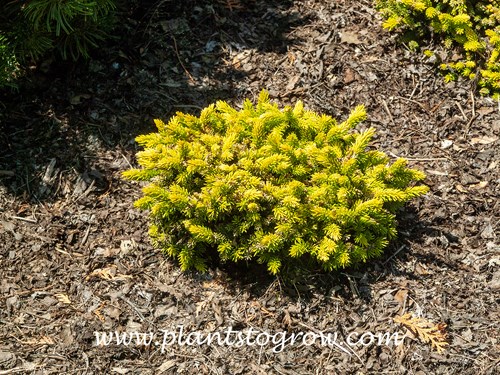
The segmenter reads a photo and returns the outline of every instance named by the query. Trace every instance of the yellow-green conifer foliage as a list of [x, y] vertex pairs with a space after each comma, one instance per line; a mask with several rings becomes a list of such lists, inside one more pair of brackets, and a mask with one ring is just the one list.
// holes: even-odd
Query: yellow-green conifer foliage
[[267, 91], [262, 91], [255, 106], [247, 99], [240, 111], [221, 101], [204, 109], [199, 117], [178, 112], [168, 123], [156, 119], [158, 132], [137, 137], [137, 142], [145, 148], [136, 155], [141, 168], [124, 172], [124, 178], [150, 182], [143, 189], [144, 196], [134, 204], [141, 209], [149, 210], [151, 223], [149, 232], [154, 244], [179, 261], [183, 270], [194, 268], [203, 271], [207, 266], [207, 254], [216, 250], [221, 260], [234, 262], [253, 260], [264, 263], [272, 274], [278, 273], [283, 265], [294, 259], [314, 261], [328, 271], [352, 265], [380, 255], [388, 243], [396, 234], [395, 210], [409, 200], [426, 192], [428, 187], [412, 183], [426, 178], [422, 172], [407, 168], [405, 159], [399, 159], [391, 164], [388, 157], [380, 151], [366, 149], [374, 133], [373, 128], [358, 133], [352, 129], [367, 117], [363, 106], [356, 107], [344, 122], [339, 123], [331, 117], [305, 110], [301, 102], [281, 110], [270, 102]]
[[[447, 49], [459, 47], [463, 56], [456, 61], [443, 62], [440, 66], [446, 81], [452, 81], [461, 76], [471, 79], [478, 77], [480, 92], [485, 95], [490, 95], [497, 100], [500, 96], [500, 0], [481, 0], [477, 1], [453, 0], [375, 0], [376, 6], [381, 12], [385, 19], [383, 26], [388, 29], [410, 30], [415, 33], [415, 37], [422, 38], [429, 29], [442, 40]], [[425, 51], [425, 55], [431, 55], [432, 51]], [[415, 40], [410, 45], [418, 46]]]

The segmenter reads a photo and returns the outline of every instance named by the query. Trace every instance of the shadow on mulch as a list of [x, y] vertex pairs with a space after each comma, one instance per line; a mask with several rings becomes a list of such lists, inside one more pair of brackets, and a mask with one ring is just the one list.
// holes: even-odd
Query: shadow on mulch
[[[132, 164], [133, 156], [138, 150], [133, 140], [139, 134], [154, 131], [153, 118], [168, 119], [175, 111], [194, 112], [217, 100], [240, 100], [238, 82], [249, 73], [245, 60], [250, 50], [271, 51], [286, 55], [288, 46], [301, 41], [284, 37], [295, 27], [306, 23], [308, 18], [288, 10], [293, 2], [273, 0], [267, 2], [213, 1], [189, 1], [141, 1], [135, 10], [123, 15], [125, 19], [116, 33], [121, 39], [109, 41], [107, 46], [97, 51], [88, 63], [53, 62], [54, 58], [50, 56], [21, 80], [18, 92], [0, 91], [0, 183], [9, 193], [26, 201], [41, 202], [55, 202], [64, 192], [63, 182], [67, 179], [66, 190], [74, 188], [79, 184], [85, 187], [92, 186], [92, 194], [101, 194], [120, 183], [108, 166], [115, 164], [115, 170], [125, 170], [117, 158]], [[227, 54], [234, 57], [232, 61], [221, 62]], [[112, 154], [104, 155], [102, 150], [113, 150]]]
[[371, 284], [392, 277], [403, 277], [408, 280], [422, 280], [425, 276], [417, 272], [409, 270], [404, 266], [404, 262], [410, 257], [417, 258], [424, 268], [430, 265], [453, 270], [457, 269], [456, 265], [445, 260], [438, 254], [414, 252], [414, 245], [422, 245], [424, 239], [434, 238], [451, 243], [458, 243], [458, 238], [450, 234], [434, 228], [434, 224], [420, 219], [418, 215], [418, 210], [410, 204], [402, 210], [398, 216], [399, 223], [398, 227], [399, 237], [388, 246], [383, 257], [370, 260], [364, 264], [342, 270], [327, 273], [320, 270], [302, 269], [297, 275], [281, 274], [276, 278], [268, 273], [265, 266], [253, 263], [247, 265], [239, 264], [219, 265], [220, 269], [226, 278], [228, 288], [238, 290], [245, 290], [258, 300], [265, 295], [274, 283], [279, 282], [279, 288], [284, 295], [294, 301], [301, 301], [306, 303], [316, 300], [318, 294], [325, 296], [337, 295], [347, 300], [359, 298], [367, 302], [373, 300]]

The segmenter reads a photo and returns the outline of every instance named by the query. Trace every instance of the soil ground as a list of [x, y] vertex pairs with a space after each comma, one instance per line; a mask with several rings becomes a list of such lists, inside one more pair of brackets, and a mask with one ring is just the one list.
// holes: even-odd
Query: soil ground
[[[497, 102], [478, 96], [473, 82], [443, 83], [432, 62], [408, 49], [380, 27], [382, 21], [369, 0], [203, 1], [187, 0], [183, 2], [159, 1], [146, 12], [124, 15], [119, 39], [98, 51], [88, 64], [43, 63], [17, 93], [2, 93], [0, 127], [0, 374], [391, 374], [499, 374], [500, 356], [499, 329], [500, 253], [498, 238], [499, 216], [499, 164], [500, 108]], [[301, 99], [308, 108], [342, 119], [358, 104], [366, 105], [370, 119], [363, 124], [378, 129], [374, 145], [392, 157], [407, 157], [411, 166], [425, 171], [430, 192], [404, 209], [399, 216], [399, 236], [380, 258], [358, 268], [330, 274], [311, 274], [296, 281], [270, 277], [260, 267], [219, 266], [206, 274], [186, 273], [149, 244], [147, 213], [137, 211], [131, 203], [140, 196], [140, 185], [122, 180], [120, 173], [135, 164], [135, 136], [154, 131], [153, 118], [167, 119], [177, 111], [196, 113], [219, 98], [239, 106], [244, 98], [255, 99], [262, 87], [269, 89], [272, 98], [284, 106]], [[271, 345], [170, 345], [121, 345], [97, 346], [94, 332], [152, 332], [161, 344], [164, 330], [177, 330], [181, 325], [186, 333], [222, 332], [229, 327], [243, 332], [336, 333], [344, 346], [296, 343], [275, 354]], [[408, 312], [433, 324], [447, 333], [449, 345], [441, 354], [393, 319]], [[345, 345], [348, 334], [395, 332], [408, 335], [400, 345]]]

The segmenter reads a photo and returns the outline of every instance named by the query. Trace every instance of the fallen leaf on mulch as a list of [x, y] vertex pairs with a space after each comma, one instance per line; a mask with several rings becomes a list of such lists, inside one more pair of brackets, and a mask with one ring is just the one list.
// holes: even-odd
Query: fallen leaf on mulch
[[164, 362], [163, 361], [162, 365], [157, 368], [157, 373], [160, 374], [171, 369], [171, 368], [175, 366], [175, 361], [173, 360], [168, 360]]
[[403, 305], [408, 295], [408, 290], [404, 289], [400, 289], [394, 296], [394, 299], [401, 305]]
[[64, 304], [71, 304], [71, 302], [69, 298], [66, 294], [59, 293], [57, 293], [53, 295], [58, 301]]
[[355, 78], [355, 74], [353, 70], [349, 68], [348, 67], [345, 71], [344, 79], [344, 83], [347, 84], [354, 82], [356, 80]]
[[41, 338], [37, 339], [32, 339], [23, 342], [24, 344], [36, 346], [34, 345], [54, 345], [55, 343], [53, 339], [48, 336], [42, 336]]
[[300, 75], [295, 75], [297, 76], [292, 77], [289, 81], [286, 87], [286, 90], [289, 91], [293, 90], [300, 79]]
[[477, 108], [476, 112], [484, 116], [493, 112], [495, 112], [496, 109], [493, 107], [482, 107], [478, 109]]
[[418, 263], [415, 266], [415, 273], [422, 276], [423, 275], [429, 275], [430, 273], [425, 265]]
[[240, 52], [233, 57], [232, 61], [232, 65], [237, 69], [241, 68], [244, 62], [248, 61], [248, 59], [252, 56], [253, 52], [252, 50], [245, 50], [241, 52]]
[[362, 44], [363, 42], [358, 38], [358, 34], [348, 31], [343, 31], [340, 36], [341, 43], [356, 44]]
[[394, 322], [404, 325], [425, 343], [431, 343], [432, 348], [436, 349], [438, 353], [444, 352], [447, 345], [449, 345], [446, 341], [446, 323], [440, 323], [435, 325], [431, 322], [423, 318], [413, 317], [411, 313], [408, 313], [401, 316], [394, 318]]
[[99, 307], [98, 307], [92, 312], [98, 317], [101, 322], [104, 322], [105, 320], [104, 316], [102, 315], [101, 311], [105, 305], [106, 303], [105, 302], [101, 303]]
[[111, 266], [104, 268], [94, 270], [94, 271], [87, 276], [85, 280], [87, 281], [91, 279], [92, 278], [100, 278], [106, 280], [124, 280], [132, 277], [133, 276], [120, 274], [117, 272], [117, 268], [115, 265], [111, 265]]

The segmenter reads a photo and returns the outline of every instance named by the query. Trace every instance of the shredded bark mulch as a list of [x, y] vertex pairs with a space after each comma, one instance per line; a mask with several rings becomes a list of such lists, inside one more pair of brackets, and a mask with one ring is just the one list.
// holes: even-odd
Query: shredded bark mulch
[[[27, 78], [17, 93], [1, 93], [0, 145], [0, 374], [379, 374], [497, 374], [500, 360], [499, 333], [500, 250], [498, 239], [499, 216], [500, 106], [494, 100], [478, 96], [473, 81], [445, 84], [434, 68], [437, 63], [409, 50], [381, 27], [381, 20], [370, 1], [275, 0], [235, 1], [157, 2], [147, 10], [123, 16], [122, 37], [97, 53], [87, 65], [46, 61]], [[377, 128], [374, 145], [392, 157], [406, 157], [412, 167], [426, 171], [430, 192], [399, 212], [399, 236], [380, 258], [357, 268], [335, 273], [308, 273], [296, 278], [270, 277], [259, 265], [216, 265], [206, 274], [186, 273], [149, 243], [147, 214], [134, 209], [133, 202], [141, 194], [139, 185], [121, 179], [121, 172], [135, 165], [135, 136], [154, 130], [153, 118], [167, 119], [177, 111], [196, 113], [219, 98], [239, 106], [244, 98], [255, 98], [264, 87], [283, 106], [301, 99], [308, 108], [343, 120], [358, 103], [366, 105], [370, 118], [363, 125]], [[277, 334], [338, 334], [339, 345], [298, 341], [272, 351], [277, 345], [232, 345], [226, 342], [196, 345], [196, 337], [228, 331]], [[445, 334], [449, 345], [441, 352], [412, 328], [393, 320], [407, 313], [425, 320], [434, 334]], [[154, 335], [151, 344], [140, 343], [97, 345], [96, 332], [134, 332]], [[365, 333], [407, 334], [402, 344], [379, 345], [365, 336], [365, 344], [347, 345], [348, 337], [359, 339]], [[193, 345], [170, 339], [182, 329]], [[261, 344], [271, 336], [260, 335]]]

